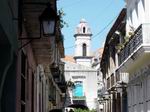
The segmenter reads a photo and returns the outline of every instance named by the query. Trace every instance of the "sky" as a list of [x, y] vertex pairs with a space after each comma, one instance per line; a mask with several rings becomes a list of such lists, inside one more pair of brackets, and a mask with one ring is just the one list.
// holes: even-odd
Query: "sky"
[[65, 16], [63, 16], [63, 20], [68, 24], [68, 28], [66, 25], [62, 30], [62, 34], [64, 35], [64, 39], [65, 55], [74, 55], [75, 41], [74, 35], [76, 26], [77, 26], [82, 18], [83, 18], [87, 21], [89, 26], [90, 26], [93, 36], [92, 35], [91, 46], [92, 46], [91, 51], [93, 52], [97, 50], [99, 48], [103, 47], [107, 34], [115, 21], [121, 10], [125, 7], [125, 3], [124, 0], [58, 0], [57, 2], [57, 6], [58, 10], [61, 9], [63, 9]]

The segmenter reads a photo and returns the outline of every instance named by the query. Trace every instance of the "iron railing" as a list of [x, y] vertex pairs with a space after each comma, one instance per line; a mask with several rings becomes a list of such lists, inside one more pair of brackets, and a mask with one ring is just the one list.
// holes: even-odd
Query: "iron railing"
[[128, 43], [126, 43], [124, 48], [119, 52], [121, 53], [118, 53], [118, 59], [119, 65], [123, 63], [125, 60], [126, 59], [143, 43], [142, 32], [142, 25], [140, 25], [135, 32], [133, 36], [131, 36], [131, 38]]
[[71, 99], [76, 100], [86, 100], [86, 96], [73, 96], [73, 98]]

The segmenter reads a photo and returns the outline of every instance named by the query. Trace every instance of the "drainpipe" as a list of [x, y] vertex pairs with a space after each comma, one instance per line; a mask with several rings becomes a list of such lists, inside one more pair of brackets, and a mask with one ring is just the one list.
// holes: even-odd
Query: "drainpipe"
[[13, 51], [11, 47], [10, 52], [10, 59], [7, 65], [6, 66], [2, 76], [2, 79], [0, 87], [0, 112], [1, 112], [1, 102], [3, 89], [4, 84], [7, 73], [9, 69], [12, 64], [13, 60]]

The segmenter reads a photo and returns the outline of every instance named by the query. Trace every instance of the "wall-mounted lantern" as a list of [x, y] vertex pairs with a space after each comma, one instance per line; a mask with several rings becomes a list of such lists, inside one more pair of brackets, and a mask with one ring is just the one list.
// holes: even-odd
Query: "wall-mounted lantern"
[[[54, 36], [55, 34], [56, 27], [56, 23], [58, 19], [57, 13], [50, 3], [38, 3], [26, 2], [22, 4], [28, 7], [37, 6], [37, 7], [40, 6], [46, 6], [46, 7], [42, 13], [38, 18], [37, 16], [37, 20], [34, 21], [37, 21], [38, 19], [39, 23], [39, 24], [37, 28], [35, 29], [39, 30], [39, 34], [41, 35], [37, 35], [37, 34], [36, 30], [34, 33], [34, 31], [32, 32], [34, 36], [24, 37], [19, 37], [19, 40], [28, 39], [39, 39], [43, 36], [46, 37], [50, 36]], [[20, 28], [23, 29], [22, 27], [22, 23], [20, 23]], [[31, 13], [33, 12], [29, 12], [27, 13]], [[23, 19], [19, 19], [20, 21]], [[22, 36], [22, 31], [21, 34]], [[36, 35], [38, 36], [35, 36]]]
[[[31, 36], [24, 37], [20, 36], [18, 39], [20, 40], [29, 39], [29, 41], [20, 47], [19, 50], [20, 50], [24, 47], [30, 43], [35, 39], [39, 39], [43, 37], [54, 36], [55, 34], [56, 27], [56, 23], [58, 19], [57, 13], [52, 7], [50, 3], [41, 3], [27, 2], [23, 3], [21, 2], [20, 4], [22, 7], [21, 6], [20, 10], [24, 10], [21, 8], [23, 7], [22, 5], [22, 4], [26, 6], [32, 7], [33, 6], [47, 6], [40, 16], [40, 18], [39, 16], [36, 21], [35, 19], [36, 22], [38, 20], [39, 22], [39, 24], [37, 28], [35, 29], [38, 30], [39, 30], [39, 34], [38, 36], [36, 31], [34, 32], [35, 31], [31, 32], [34, 34]], [[23, 29], [22, 26], [22, 19], [19, 19], [20, 21], [20, 29]], [[22, 18], [23, 15], [21, 14], [24, 12], [20, 12], [20, 16], [22, 16], [19, 18]], [[20, 35], [22, 35], [22, 30], [21, 30]], [[27, 12], [30, 13], [32, 12]]]
[[47, 7], [39, 18], [41, 27], [43, 31], [43, 35], [46, 36], [50, 36], [55, 34], [56, 24], [58, 16], [57, 15], [56, 10], [55, 12], [53, 8], [52, 8], [50, 4], [48, 4]]
[[122, 81], [118, 81], [114, 87], [111, 87], [113, 88], [109, 90], [109, 94], [114, 94], [115, 92], [119, 93], [126, 89], [127, 87], [127, 83], [125, 83]]
[[110, 98], [110, 94], [107, 90], [103, 95], [105, 100], [111, 99]]

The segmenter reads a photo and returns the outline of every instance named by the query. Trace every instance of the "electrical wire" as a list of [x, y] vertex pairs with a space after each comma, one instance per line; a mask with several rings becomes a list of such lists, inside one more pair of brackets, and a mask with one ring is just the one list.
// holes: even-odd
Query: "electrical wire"
[[116, 16], [104, 27], [96, 34], [91, 38], [93, 39], [95, 38], [102, 33], [104, 31], [113, 23], [117, 16]]
[[82, 45], [82, 43], [79, 44], [67, 47], [65, 49], [73, 48], [77, 46]]
[[[97, 33], [96, 32], [96, 36], [95, 34], [91, 39], [93, 39], [100, 35], [103, 31], [104, 31], [113, 23], [117, 16], [116, 16], [105, 26]], [[74, 45], [72, 46], [67, 47], [64, 49], [68, 49], [73, 48], [78, 45]], [[82, 44], [77, 44], [80, 45]]]
[[73, 46], [66, 47], [65, 49], [68, 49], [73, 48], [77, 45], [73, 45]]
[[[103, 28], [101, 29], [103, 30], [101, 30], [90, 39], [94, 39], [95, 38], [108, 28], [113, 22], [116, 18], [118, 16], [114, 16], [116, 17], [114, 18]], [[111, 3], [115, 0], [111, 0], [111, 2], [101, 11], [99, 12], [103, 14], [103, 11], [107, 9], [109, 8], [107, 7], [111, 7], [109, 6], [113, 4]], [[67, 47], [64, 49], [68, 49], [73, 48], [77, 45], [74, 45], [72, 46]], [[77, 1], [73, 3], [72, 4], [71, 6], [75, 4], [76, 3], [81, 2], [79, 1], [81, 0]], [[70, 6], [69, 4], [68, 6]]]

